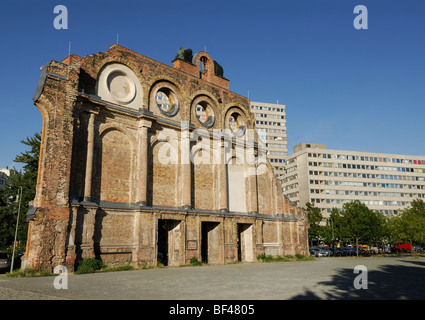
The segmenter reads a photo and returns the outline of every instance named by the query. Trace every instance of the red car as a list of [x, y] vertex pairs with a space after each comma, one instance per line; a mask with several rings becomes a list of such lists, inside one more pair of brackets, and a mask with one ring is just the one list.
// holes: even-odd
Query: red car
[[412, 250], [411, 247], [411, 243], [407, 243], [403, 244], [397, 244], [399, 245], [395, 246], [395, 249], [401, 252], [410, 252]]

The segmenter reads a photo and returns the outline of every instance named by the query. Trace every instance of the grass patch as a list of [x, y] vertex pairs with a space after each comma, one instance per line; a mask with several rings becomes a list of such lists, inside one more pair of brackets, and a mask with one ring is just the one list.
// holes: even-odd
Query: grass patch
[[295, 257], [297, 261], [310, 261], [315, 260], [317, 259], [313, 256], [307, 256], [299, 254], [295, 254], [297, 255]]
[[14, 278], [33, 277], [40, 277], [53, 276], [54, 274], [49, 271], [45, 270], [35, 269], [27, 269], [23, 270], [14, 271], [11, 273], [7, 273], [3, 276], [6, 277]]
[[299, 254], [294, 255], [296, 256], [291, 255], [279, 256], [275, 256], [262, 254], [257, 256], [257, 260], [261, 262], [277, 262], [296, 261], [306, 261], [315, 260], [315, 257], [311, 256], [306, 256]]
[[[77, 270], [73, 273], [77, 274], [81, 274], [103, 272], [129, 271], [136, 270], [143, 270], [150, 269], [163, 268], [164, 266], [162, 263], [158, 262], [156, 266], [145, 262], [141, 265], [133, 265], [129, 263], [125, 263], [120, 265], [105, 265], [99, 260], [91, 258], [82, 260], [82, 263], [78, 265]], [[93, 260], [98, 260], [94, 262]]]
[[[102, 272], [106, 272], [123, 271], [127, 271], [136, 269], [131, 265], [132, 264], [126, 263], [125, 264], [114, 266], [109, 266], [103, 267], [99, 270]], [[145, 268], [141, 267], [144, 269], [147, 269]]]

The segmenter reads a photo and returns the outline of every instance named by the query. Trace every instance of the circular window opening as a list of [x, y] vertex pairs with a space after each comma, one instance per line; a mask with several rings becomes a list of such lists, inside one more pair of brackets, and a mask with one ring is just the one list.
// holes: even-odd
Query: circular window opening
[[240, 136], [244, 135], [246, 127], [245, 121], [244, 120], [240, 114], [235, 112], [236, 113], [232, 113], [229, 118], [229, 126], [232, 131], [235, 135]]
[[161, 112], [169, 116], [173, 116], [178, 112], [179, 106], [178, 101], [174, 94], [171, 90], [167, 89], [161, 89], [159, 90], [158, 90], [155, 96], [156, 103]]
[[196, 104], [196, 116], [198, 120], [202, 125], [206, 127], [210, 127], [214, 124], [215, 118], [214, 112], [211, 106], [204, 102], [203, 102]]

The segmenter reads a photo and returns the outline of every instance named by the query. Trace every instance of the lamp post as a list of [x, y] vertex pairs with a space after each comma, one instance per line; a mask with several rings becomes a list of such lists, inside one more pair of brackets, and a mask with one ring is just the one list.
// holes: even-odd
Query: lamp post
[[12, 273], [13, 269], [15, 253], [16, 245], [17, 234], [19, 221], [20, 211], [22, 195], [22, 187], [19, 187], [19, 194], [18, 192], [19, 200], [18, 211], [16, 227], [15, 232], [13, 249], [10, 272]]
[[329, 219], [331, 223], [332, 231], [332, 239], [334, 245], [334, 238], [335, 240], [334, 235], [334, 230], [333, 221], [330, 217]]

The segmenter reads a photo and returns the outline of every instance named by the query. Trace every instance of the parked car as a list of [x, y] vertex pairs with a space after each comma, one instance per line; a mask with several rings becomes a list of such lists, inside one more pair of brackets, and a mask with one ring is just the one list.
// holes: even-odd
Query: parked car
[[397, 250], [402, 253], [405, 252], [411, 252], [412, 248], [411, 247], [411, 243], [406, 243], [402, 244], [398, 244], [395, 248]]
[[11, 263], [11, 256], [9, 253], [2, 251], [0, 251], [0, 271], [7, 271], [10, 269]]
[[314, 256], [318, 256], [317, 255], [318, 250], [315, 248], [309, 248], [309, 251], [310, 255]]
[[331, 248], [329, 249], [333, 252], [333, 256], [338, 257], [344, 256], [344, 254], [343, 250], [340, 249], [342, 248], [338, 248], [334, 247], [335, 248]]
[[334, 253], [331, 249], [326, 247], [322, 247], [321, 250], [325, 252], [326, 252], [326, 256], [330, 257], [334, 255]]
[[319, 257], [325, 256], [325, 252], [323, 252], [320, 248], [316, 247], [313, 247], [309, 249], [309, 251], [312, 256]]
[[[359, 254], [361, 254], [363, 256], [370, 256], [370, 255], [375, 253], [373, 252], [367, 248], [361, 248], [361, 251], [359, 247]], [[390, 251], [389, 246], [388, 248], [384, 248], [383, 252], [385, 253], [389, 253]]]
[[316, 257], [325, 257], [330, 256], [330, 252], [324, 247], [311, 247], [309, 250], [310, 254]]
[[347, 247], [346, 249], [348, 253], [349, 256], [355, 256], [357, 255], [357, 251], [356, 248], [351, 247]]
[[342, 256], [352, 256], [356, 255], [356, 251], [351, 248], [347, 247], [340, 247], [342, 248], [338, 248], [341, 250], [342, 254]]
[[368, 250], [364, 248], [359, 248], [359, 255], [364, 256], [370, 256], [370, 254], [369, 250]]

